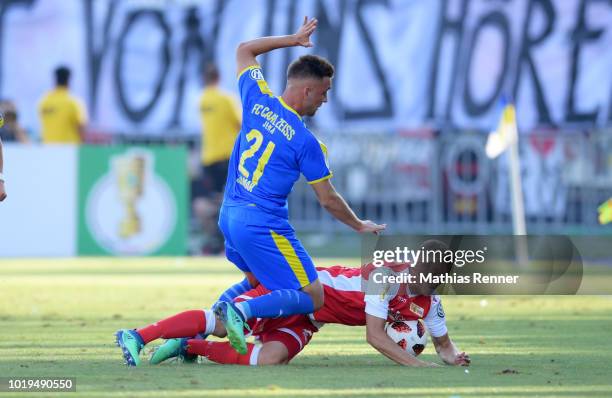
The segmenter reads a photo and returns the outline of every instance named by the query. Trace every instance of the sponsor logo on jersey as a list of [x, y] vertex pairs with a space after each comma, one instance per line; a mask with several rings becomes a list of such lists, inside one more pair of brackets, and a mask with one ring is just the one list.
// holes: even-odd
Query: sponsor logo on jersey
[[257, 69], [252, 69], [250, 72], [250, 77], [254, 80], [263, 80], [264, 78], [261, 69], [255, 68]]
[[416, 314], [421, 318], [423, 317], [424, 313], [424, 309], [413, 302], [413, 303], [410, 304], [410, 311]]

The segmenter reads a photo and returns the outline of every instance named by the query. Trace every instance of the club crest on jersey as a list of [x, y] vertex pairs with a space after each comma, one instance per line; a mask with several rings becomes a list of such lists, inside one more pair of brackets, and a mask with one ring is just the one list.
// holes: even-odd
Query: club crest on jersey
[[388, 311], [388, 317], [391, 321], [396, 322], [400, 322], [406, 320], [402, 314], [398, 311], [394, 311], [390, 309]]
[[424, 313], [424, 309], [413, 302], [413, 303], [410, 304], [410, 311], [416, 314], [421, 318], [423, 317]]
[[257, 69], [252, 69], [250, 72], [250, 77], [254, 80], [263, 80], [264, 78], [261, 69], [255, 68]]

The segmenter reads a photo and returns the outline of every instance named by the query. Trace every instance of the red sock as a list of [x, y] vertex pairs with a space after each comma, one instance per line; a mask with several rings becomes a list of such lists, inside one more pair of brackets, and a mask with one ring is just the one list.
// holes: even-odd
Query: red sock
[[227, 364], [250, 365], [250, 360], [253, 349], [256, 346], [252, 343], [247, 343], [247, 354], [240, 354], [232, 348], [229, 342], [220, 342], [190, 339], [187, 344], [187, 353], [191, 354], [195, 354], [206, 357], [209, 360], [221, 364]]
[[192, 337], [206, 330], [206, 318], [203, 310], [189, 310], [167, 318], [145, 327], [136, 330], [146, 344], [156, 339], [161, 338], [169, 339], [169, 338]]

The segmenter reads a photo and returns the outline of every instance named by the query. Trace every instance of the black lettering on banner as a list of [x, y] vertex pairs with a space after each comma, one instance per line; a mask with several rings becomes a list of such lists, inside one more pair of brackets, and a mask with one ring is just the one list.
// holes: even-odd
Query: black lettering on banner
[[31, 8], [34, 4], [36, 0], [1, 0], [0, 3], [0, 95], [2, 92], [2, 87], [3, 65], [5, 59], [3, 56], [4, 28], [4, 20], [6, 13], [8, 9], [14, 6], [25, 6]]
[[599, 39], [604, 31], [604, 29], [589, 29], [586, 20], [586, 11], [588, 4], [597, 1], [604, 1], [609, 2], [609, 0], [581, 0], [577, 20], [577, 24], [571, 35], [571, 40], [573, 43], [571, 63], [569, 91], [567, 96], [565, 109], [566, 121], [571, 122], [588, 122], [595, 123], [599, 112], [599, 105], [595, 110], [591, 111], [580, 112], [576, 110], [575, 92], [577, 79], [580, 71], [580, 56], [582, 44]]
[[[317, 53], [327, 58], [335, 67], [336, 71], [340, 70], [339, 54], [343, 28], [344, 20], [346, 12], [346, 2], [342, 1], [338, 3], [338, 10], [339, 20], [337, 24], [333, 24], [326, 11], [322, 1], [318, 0], [315, 14], [318, 21], [317, 30]], [[338, 96], [338, 90], [331, 89], [330, 96], [333, 101], [334, 106], [333, 108], [338, 118], [340, 119], [344, 118], [344, 112], [342, 104]]]
[[[267, 0], [267, 11], [265, 14], [266, 16], [264, 24], [264, 32], [262, 36], [273, 36], [273, 24], [276, 11], [277, 7], [277, 3], [276, 0]], [[265, 72], [270, 52], [262, 54], [259, 58], [260, 58], [260, 65]]]
[[[290, 34], [296, 31], [294, 28], [293, 23], [296, 19], [296, 10], [298, 2], [296, 1], [290, 1], [289, 6], [287, 18], [286, 20], [287, 22], [285, 31]], [[281, 70], [283, 72], [287, 70], [289, 65], [291, 61], [291, 57], [292, 53], [291, 48], [287, 48], [282, 52], [283, 58], [283, 66]]]
[[[118, 96], [119, 102], [127, 117], [134, 122], [140, 122], [145, 119], [154, 106], [161, 94], [168, 72], [170, 65], [170, 29], [165, 20], [162, 12], [153, 10], [138, 10], [130, 12], [120, 34], [119, 34], [117, 55], [114, 66], [114, 71], [115, 83]], [[126, 54], [125, 43], [130, 30], [140, 18], [152, 17], [155, 22], [163, 33], [164, 37], [159, 60], [161, 67], [159, 75], [156, 81], [156, 85], [152, 96], [142, 107], [137, 108], [129, 103], [126, 95], [126, 91], [123, 75], [124, 68], [123, 64]]]
[[456, 19], [451, 19], [447, 16], [446, 12], [449, 7], [449, 0], [443, 0], [443, 4], [440, 5], [440, 11], [438, 27], [435, 42], [435, 47], [430, 68], [429, 83], [427, 92], [429, 96], [427, 112], [427, 118], [433, 118], [437, 116], [436, 107], [436, 100], [438, 77], [438, 67], [440, 63], [441, 52], [445, 37], [448, 35], [455, 38], [455, 55], [452, 59], [452, 65], [450, 73], [450, 80], [449, 89], [446, 97], [446, 104], [445, 108], [444, 119], [450, 120], [453, 95], [456, 84], [463, 36], [465, 31], [464, 24], [468, 9], [468, 0], [461, 0], [460, 12]]
[[[516, 77], [513, 90], [513, 98], [518, 99], [517, 95], [521, 79], [523, 68], [526, 67], [530, 75], [536, 102], [536, 107], [538, 114], [538, 121], [542, 124], [551, 124], [551, 119], [550, 114], [546, 100], [534, 61], [531, 54], [531, 50], [543, 42], [553, 31], [556, 18], [555, 10], [550, 0], [530, 0], [523, 26], [522, 36], [516, 70]], [[531, 37], [529, 34], [532, 21], [535, 20], [534, 15], [538, 5], [544, 14], [544, 27], [540, 33]]]
[[89, 88], [88, 93], [90, 114], [95, 118], [97, 111], [98, 87], [101, 69], [102, 61], [110, 46], [110, 30], [117, 6], [117, 0], [111, 0], [108, 5], [106, 15], [104, 20], [100, 46], [97, 48], [93, 38], [99, 36], [94, 33], [95, 29], [94, 24], [94, 15], [93, 4], [94, 0], [86, 0], [84, 4], [86, 39], [87, 64], [89, 69], [88, 77], [89, 81]]
[[389, 85], [378, 56], [376, 52], [375, 45], [367, 29], [364, 18], [361, 11], [367, 6], [371, 4], [380, 4], [389, 7], [388, 0], [358, 0], [356, 15], [358, 29], [362, 37], [369, 60], [374, 70], [374, 73], [382, 91], [383, 103], [376, 108], [370, 109], [365, 109], [351, 110], [345, 109], [345, 118], [349, 120], [386, 117], [393, 116], [393, 107]]
[[[507, 73], [509, 61], [510, 39], [510, 30], [508, 21], [504, 14], [499, 11], [493, 11], [481, 18], [478, 23], [474, 31], [470, 48], [468, 52], [467, 65], [465, 70], [464, 101], [466, 112], [471, 116], [479, 116], [487, 112], [496, 101], [502, 90], [504, 81]], [[498, 72], [495, 88], [490, 95], [479, 103], [476, 102], [470, 89], [470, 70], [475, 48], [478, 42], [478, 36], [486, 26], [496, 27], [502, 37], [503, 58], [502, 69]], [[491, 55], [496, 57], [498, 55]]]
[[181, 61], [179, 75], [175, 92], [176, 94], [172, 116], [169, 127], [176, 127], [180, 125], [181, 113], [183, 102], [183, 95], [187, 78], [186, 73], [190, 52], [192, 49], [196, 54], [198, 67], [198, 71], [202, 70], [201, 66], [204, 64], [204, 58], [205, 46], [204, 41], [200, 34], [200, 19], [198, 15], [197, 8], [191, 6], [187, 11], [184, 21], [186, 30], [185, 37], [181, 45]]
[[215, 53], [214, 48], [217, 41], [221, 16], [226, 3], [221, 0], [217, 0], [215, 7], [213, 25], [211, 38], [207, 41], [202, 37], [201, 30], [201, 22], [198, 13], [198, 8], [194, 7], [188, 8], [184, 21], [186, 33], [181, 48], [181, 61], [178, 81], [177, 84], [175, 102], [169, 127], [176, 127], [180, 126], [184, 96], [185, 86], [187, 79], [186, 73], [189, 68], [189, 56], [191, 51], [195, 52], [196, 56], [198, 76], [198, 82], [207, 63], [215, 62]]

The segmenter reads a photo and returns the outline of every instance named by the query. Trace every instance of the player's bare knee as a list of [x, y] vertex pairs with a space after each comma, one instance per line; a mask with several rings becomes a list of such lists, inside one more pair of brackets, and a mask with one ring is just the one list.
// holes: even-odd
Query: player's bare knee
[[311, 295], [311, 297], [313, 300], [313, 310], [316, 311], [322, 308], [324, 304], [324, 296], [322, 292], [320, 293], [322, 294], [318, 294], [313, 297], [313, 295]]
[[308, 294], [311, 298], [313, 302], [314, 311], [315, 311], [323, 307], [324, 301], [324, 294], [323, 287], [318, 279], [316, 281], [307, 286], [303, 288], [303, 291]]
[[257, 359], [257, 363], [259, 366], [278, 365], [288, 364], [288, 351], [284, 344], [277, 342], [268, 342], [263, 345]]

